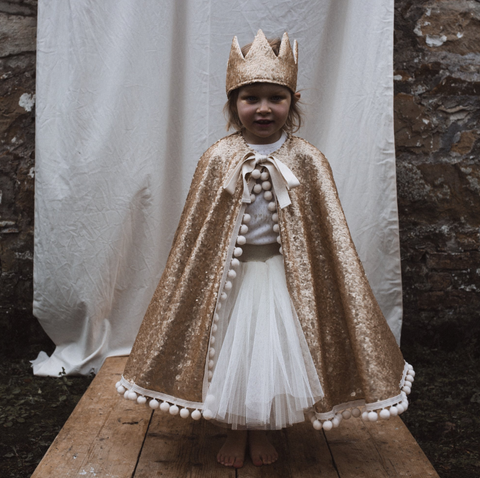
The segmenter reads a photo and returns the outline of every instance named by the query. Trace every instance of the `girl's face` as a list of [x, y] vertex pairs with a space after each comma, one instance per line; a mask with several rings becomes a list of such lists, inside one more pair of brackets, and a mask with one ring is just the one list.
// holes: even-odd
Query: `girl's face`
[[243, 133], [245, 140], [251, 144], [267, 144], [272, 143], [280, 139], [282, 133], [282, 129], [287, 119], [289, 114], [292, 97], [290, 90], [286, 87], [270, 83], [255, 83], [240, 88], [236, 105], [239, 118], [244, 128]]

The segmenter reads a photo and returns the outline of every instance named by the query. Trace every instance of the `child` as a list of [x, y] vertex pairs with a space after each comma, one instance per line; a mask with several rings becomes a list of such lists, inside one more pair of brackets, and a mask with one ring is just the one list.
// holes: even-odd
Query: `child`
[[199, 161], [162, 278], [148, 309], [117, 391], [130, 399], [179, 416], [210, 419], [227, 427], [227, 440], [216, 458], [226, 466], [242, 467], [247, 444], [252, 461], [257, 466], [274, 462], [279, 456], [266, 437], [265, 430], [279, 429], [304, 420], [307, 413], [315, 429], [329, 430], [352, 416], [374, 421], [404, 412], [408, 405], [407, 397], [414, 375], [412, 367], [406, 364], [374, 297], [348, 231], [327, 159], [315, 147], [289, 133], [298, 128], [301, 119], [297, 103], [297, 43], [292, 49], [286, 32], [281, 41], [268, 41], [260, 29], [253, 43], [241, 51], [235, 36], [227, 69], [228, 123], [240, 130], [215, 143]]

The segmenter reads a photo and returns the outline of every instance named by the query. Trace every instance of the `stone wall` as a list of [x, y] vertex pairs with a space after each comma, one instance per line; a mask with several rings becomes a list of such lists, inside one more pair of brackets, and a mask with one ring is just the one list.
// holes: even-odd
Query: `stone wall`
[[480, 276], [480, 160], [480, 97], [480, 2], [471, 0], [454, 0], [420, 1], [396, 0], [395, 5], [395, 117], [398, 193], [404, 291], [404, 338], [413, 337], [419, 341], [434, 341], [434, 345], [453, 348], [467, 339], [479, 340]]
[[0, 1], [0, 265], [1, 269], [0, 284], [0, 349], [4, 352], [12, 352], [42, 335], [31, 312], [32, 305], [33, 239], [34, 215], [34, 182], [35, 170], [34, 145], [36, 20], [37, 0], [25, 0], [23, 1]]
[[[480, 61], [480, 2], [472, 0], [395, 0], [395, 117], [398, 189], [404, 288], [404, 340], [450, 347], [479, 336], [480, 276], [480, 169], [478, 160], [480, 149], [480, 76], [478, 72]], [[0, 336], [11, 339], [1, 339], [0, 349], [11, 352], [36, 340], [46, 340], [31, 313], [34, 200], [34, 124], [36, 0], [0, 1], [0, 266]]]

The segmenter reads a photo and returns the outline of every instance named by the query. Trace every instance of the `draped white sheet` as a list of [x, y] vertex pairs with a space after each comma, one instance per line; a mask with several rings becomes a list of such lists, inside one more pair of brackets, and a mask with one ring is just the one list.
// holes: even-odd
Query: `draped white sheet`
[[313, 1], [199, 0], [181, 1], [127, 0], [40, 0], [38, 22], [36, 195], [34, 281], [34, 313], [57, 347], [50, 359], [44, 353], [34, 364], [34, 374], [57, 376], [63, 366], [69, 374], [96, 371], [107, 356], [128, 354], [150, 299], [160, 277], [197, 160], [206, 148], [225, 134], [223, 114], [225, 70], [232, 38], [235, 33], [242, 45], [251, 41], [259, 27], [270, 37], [287, 32], [299, 41], [299, 88], [302, 92], [306, 122], [299, 134], [320, 148], [331, 162], [352, 233], [372, 286], [390, 325], [399, 341], [401, 322], [401, 287], [396, 195], [392, 104], [393, 0], [335, 0]]

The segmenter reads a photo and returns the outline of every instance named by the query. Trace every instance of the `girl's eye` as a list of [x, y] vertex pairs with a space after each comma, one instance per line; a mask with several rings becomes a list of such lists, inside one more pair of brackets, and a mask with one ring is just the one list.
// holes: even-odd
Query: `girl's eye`
[[248, 96], [244, 99], [246, 99], [246, 101], [250, 102], [254, 102], [258, 99], [254, 96]]
[[277, 96], [270, 97], [272, 98], [270, 99], [274, 102], [278, 102], [282, 100], [283, 99], [282, 97], [277, 95]]

